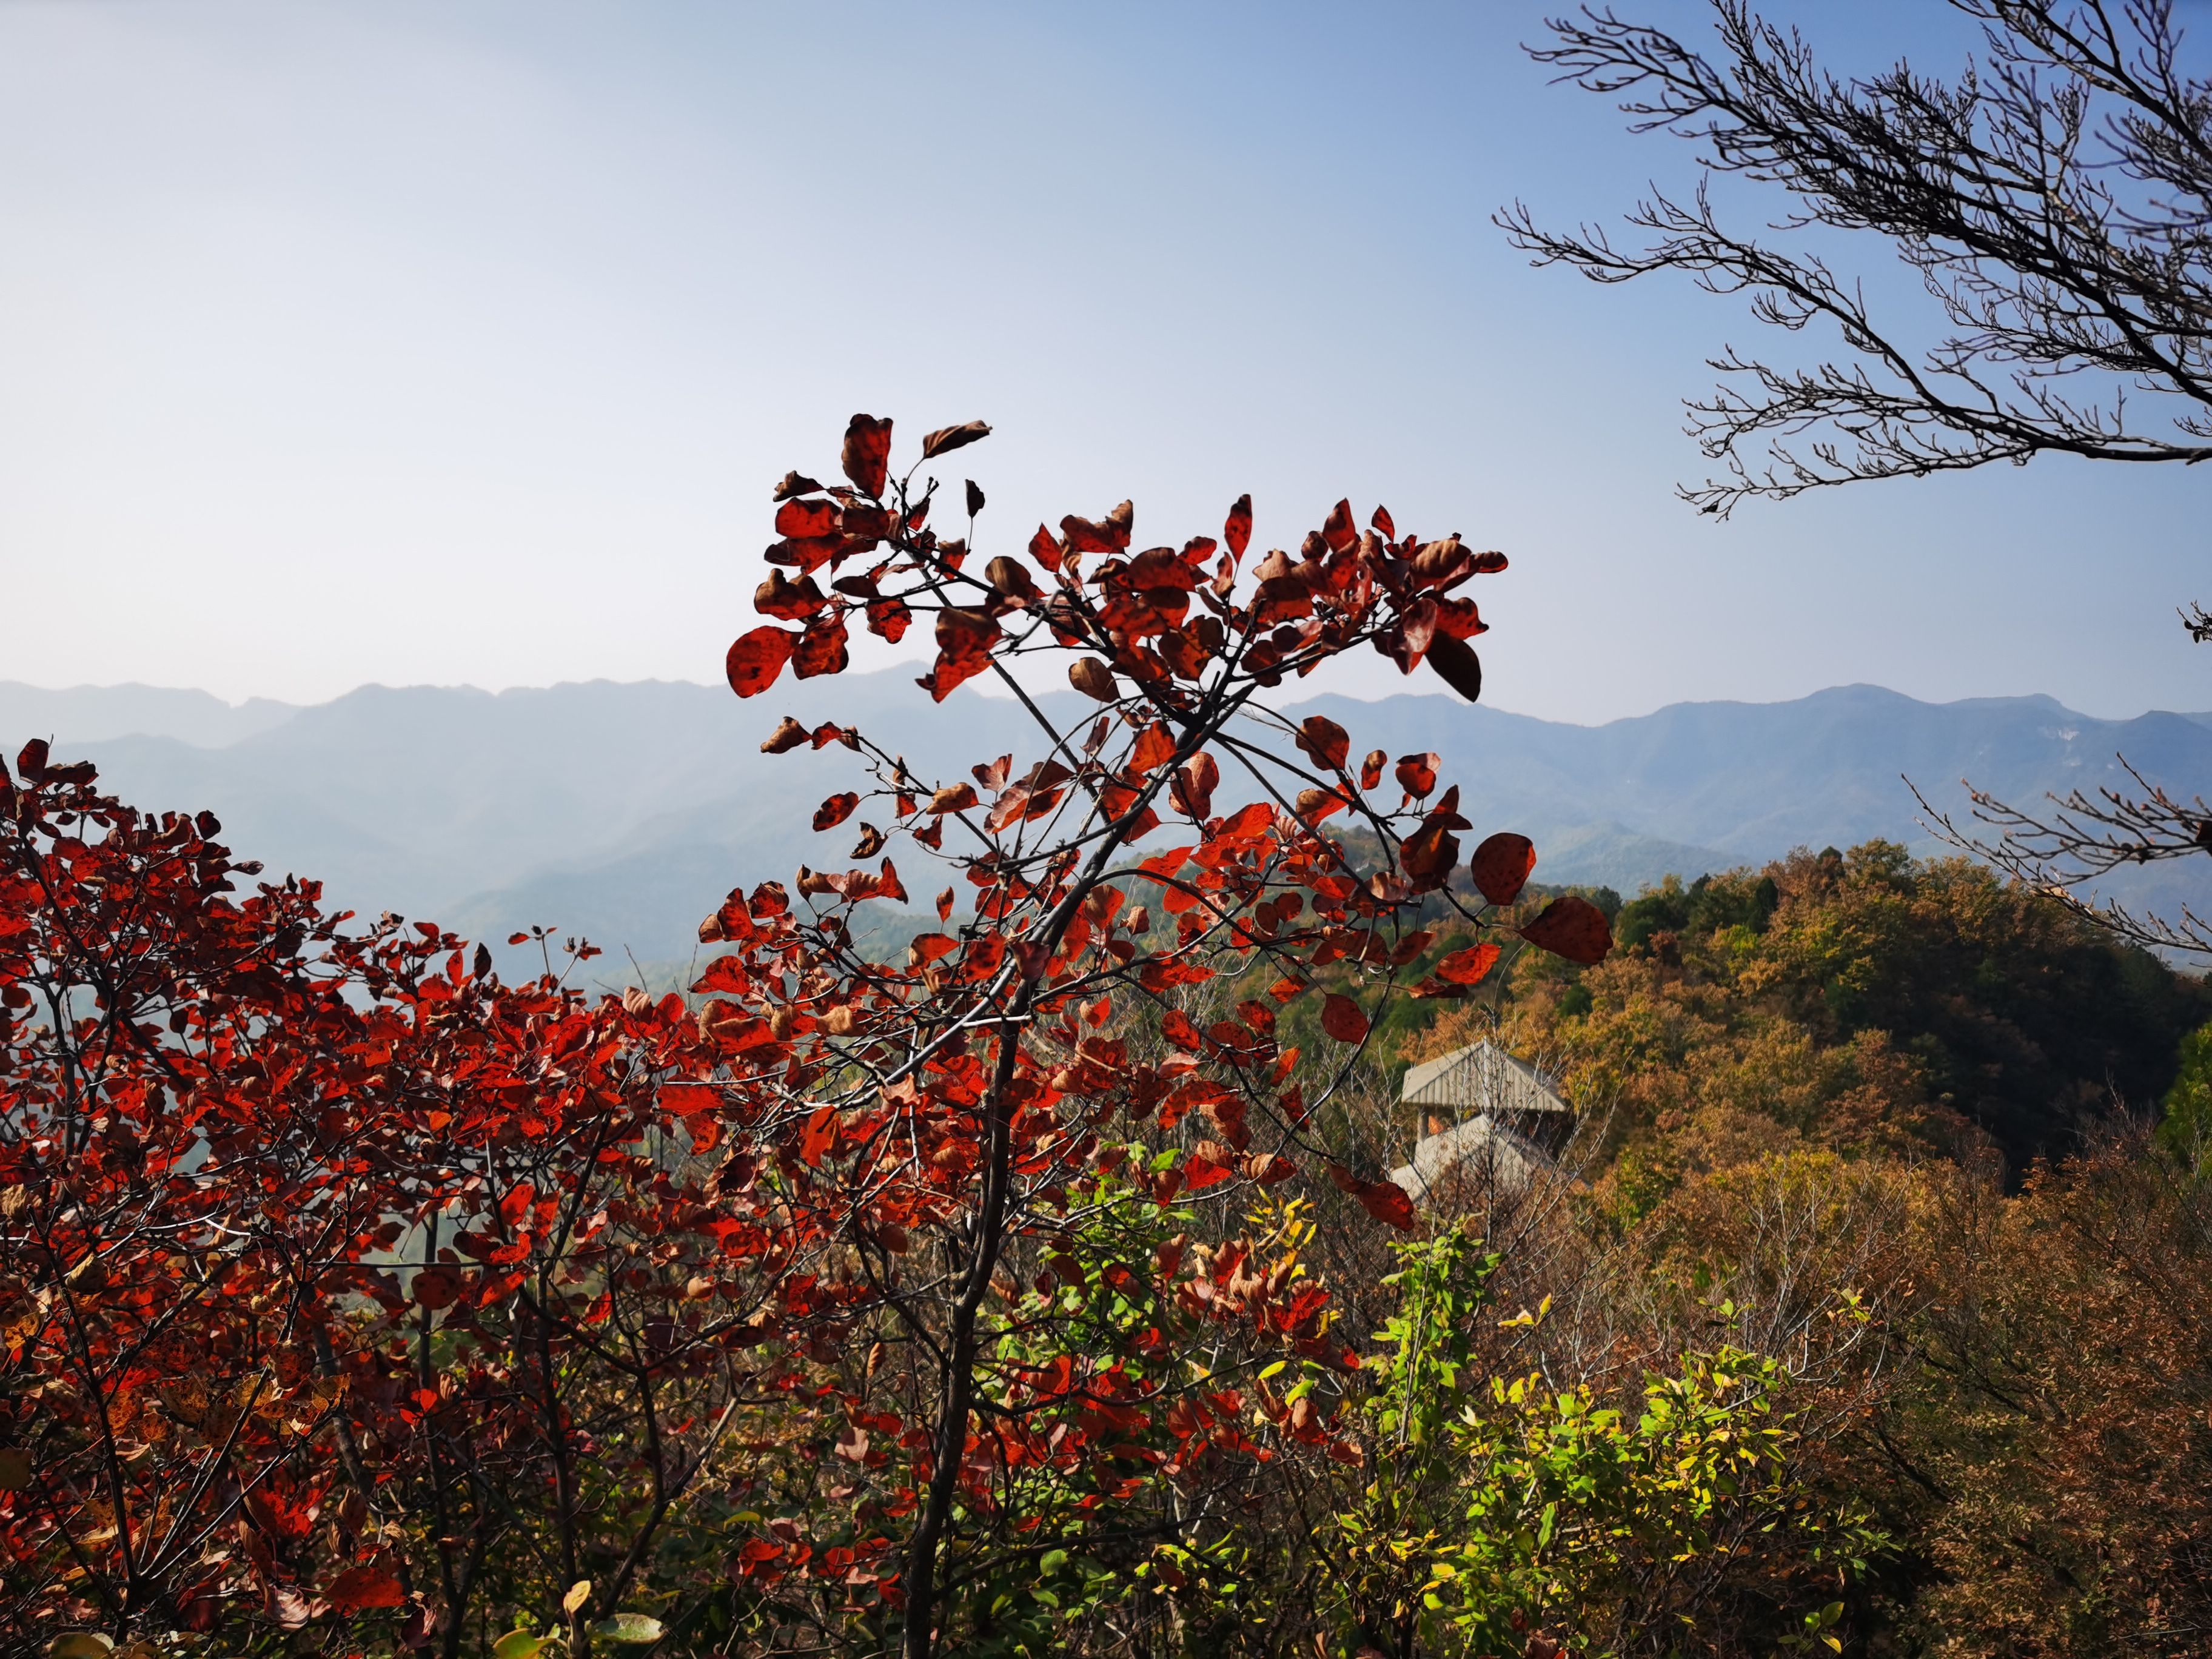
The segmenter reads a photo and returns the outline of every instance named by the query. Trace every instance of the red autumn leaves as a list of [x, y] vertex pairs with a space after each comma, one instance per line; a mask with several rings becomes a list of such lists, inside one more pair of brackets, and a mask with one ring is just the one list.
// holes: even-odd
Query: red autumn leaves
[[726, 677], [732, 690], [741, 697], [755, 696], [772, 685], [791, 658], [795, 636], [783, 629], [767, 625], [754, 629], [733, 642], [726, 657]]
[[1541, 949], [1580, 964], [1595, 965], [1609, 952], [1612, 942], [1608, 923], [1602, 911], [1587, 900], [1571, 894], [1553, 900], [1539, 916], [1519, 930], [1522, 937]]
[[1349, 997], [1340, 994], [1331, 994], [1327, 997], [1321, 1017], [1322, 1030], [1340, 1043], [1354, 1044], [1363, 1042], [1370, 1030], [1370, 1022], [1358, 1003]]
[[[927, 525], [933, 497], [890, 474], [892, 422], [861, 414], [849, 422], [840, 460], [848, 483], [828, 487], [793, 471], [779, 485], [773, 568], [755, 596], [760, 612], [801, 628], [756, 627], [731, 647], [727, 677], [739, 696], [757, 696], [790, 664], [799, 677], [836, 672], [846, 662], [846, 617], [859, 613], [875, 633], [896, 640], [917, 607], [932, 612], [935, 659], [920, 683], [937, 701], [1013, 653], [1048, 643], [1073, 651], [1068, 683], [1110, 709], [1134, 704], [1146, 713], [1125, 772], [1094, 785], [1119, 812], [1178, 751], [1178, 738], [1157, 714], [1180, 707], [1210, 673], [1245, 674], [1267, 686], [1363, 637], [1409, 672], [1425, 659], [1465, 696], [1479, 695], [1480, 670], [1467, 641], [1486, 629], [1462, 583], [1506, 568], [1503, 555], [1471, 550], [1455, 535], [1427, 544], [1403, 536], [1381, 507], [1364, 532], [1342, 501], [1293, 556], [1274, 550], [1246, 570], [1254, 525], [1250, 497], [1239, 497], [1216, 538], [1133, 551], [1134, 510], [1126, 501], [1098, 518], [1063, 514], [1057, 533], [1041, 525], [1018, 558], [999, 554], [974, 572], [964, 541], [941, 541]], [[1456, 787], [1438, 797], [1440, 757], [1424, 752], [1398, 757], [1394, 777], [1407, 804], [1431, 802], [1395, 850], [1396, 872], [1376, 878], [1378, 896], [1414, 898], [1446, 889], [1460, 863], [1460, 833], [1469, 828]], [[1364, 805], [1389, 762], [1382, 750], [1367, 756], [1352, 787], [1349, 734], [1328, 716], [1310, 715], [1294, 732], [1296, 748], [1334, 783], [1295, 788], [1293, 811], [1307, 826]], [[1522, 930], [1528, 941], [1584, 963], [1600, 958], [1610, 942], [1602, 918], [1583, 900], [1559, 900]], [[1486, 839], [1468, 866], [1473, 885], [1491, 905], [1514, 903], [1534, 865], [1528, 839], [1506, 833]], [[1158, 807], [1206, 824], [1223, 776], [1216, 757], [1203, 750], [1174, 763]], [[1000, 789], [984, 824], [994, 835], [1036, 819], [1067, 779]], [[991, 428], [973, 422], [931, 432], [921, 445], [925, 462], [981, 440]], [[938, 818], [982, 803], [964, 783], [926, 793], [926, 810]], [[816, 827], [840, 824], [858, 804], [840, 794], [822, 804]], [[807, 739], [805, 729], [788, 720], [770, 742], [777, 753]], [[963, 499], [972, 519], [984, 501], [971, 480]], [[1448, 993], [1473, 982], [1439, 974], [1430, 984]], [[1127, 819], [1132, 836], [1158, 819], [1149, 810]]]
[[[1232, 660], [1272, 685], [1364, 638], [1410, 673], [1425, 659], [1462, 696], [1479, 696], [1481, 671], [1467, 641], [1486, 629], [1474, 600], [1454, 592], [1468, 580], [1505, 568], [1503, 555], [1468, 550], [1455, 535], [1430, 544], [1399, 534], [1388, 511], [1378, 507], [1363, 532], [1343, 501], [1293, 556], [1276, 550], [1245, 570], [1254, 524], [1249, 496], [1238, 498], [1219, 535], [1133, 552], [1134, 510], [1126, 501], [1097, 520], [1073, 514], [1036, 531], [1020, 557], [994, 556], [980, 573], [967, 569], [964, 542], [940, 539], [928, 526], [934, 483], [913, 495], [912, 475], [891, 476], [892, 422], [862, 414], [852, 417], [840, 458], [847, 483], [829, 485], [793, 471], [779, 483], [772, 572], [754, 596], [759, 613], [801, 628], [752, 629], [730, 647], [725, 674], [739, 696], [758, 696], [790, 665], [799, 678], [836, 672], [845, 665], [850, 617], [892, 644], [902, 638], [916, 611], [934, 612], [935, 658], [921, 684], [938, 700], [988, 667], [1009, 626], [1028, 637], [1042, 625], [1060, 645], [1104, 647], [1070, 671], [1078, 690], [1108, 702], [1117, 674], [1148, 685], [1194, 684]], [[988, 424], [972, 422], [930, 432], [921, 445], [924, 463], [988, 436]], [[963, 500], [971, 519], [983, 508], [983, 493], [969, 481]], [[921, 580], [915, 552], [939, 556]]]
[[[935, 654], [920, 684], [934, 699], [1023, 655], [1063, 651], [1068, 684], [1101, 709], [1091, 732], [1052, 732], [1048, 754], [1019, 776], [1012, 754], [974, 769], [973, 781], [921, 781], [879, 755], [878, 793], [891, 798], [890, 835], [910, 834], [932, 854], [951, 859], [948, 831], [983, 840], [969, 865], [978, 916], [1013, 935], [976, 957], [978, 973], [1002, 963], [1040, 994], [1077, 969], [1076, 952], [1112, 949], [1093, 972], [1133, 975], [1150, 994], [1214, 976], [1200, 964], [1208, 944], [1281, 951], [1285, 988], [1312, 982], [1292, 964], [1341, 959], [1355, 938], [1359, 962], [1402, 963], [1420, 951], [1374, 944], [1430, 905], [1457, 909], [1479, 928], [1522, 897], [1536, 858], [1526, 836], [1491, 835], [1464, 866], [1482, 905], [1469, 909], [1456, 881], [1468, 818], [1437, 753], [1369, 753], [1355, 768], [1351, 735], [1328, 715], [1309, 714], [1285, 732], [1303, 762], [1285, 790], [1239, 806], [1219, 799], [1225, 782], [1252, 769], [1225, 746], [1207, 697], [1249, 696], [1360, 643], [1382, 651], [1409, 673], [1424, 660], [1468, 696], [1480, 690], [1471, 640], [1486, 628], [1463, 583], [1505, 568], [1502, 556], [1403, 534], [1381, 508], [1363, 530], [1344, 501], [1297, 549], [1254, 556], [1251, 500], [1238, 499], [1216, 536], [1141, 548], [1132, 503], [1039, 526], [1018, 552], [982, 558], [930, 527], [935, 484], [892, 474], [890, 421], [855, 416], [840, 458], [847, 483], [827, 487], [794, 473], [778, 489], [777, 543], [755, 606], [778, 623], [749, 632], [732, 650], [731, 683], [746, 696], [775, 682], [787, 660], [802, 675], [841, 667], [845, 619], [860, 614], [886, 639], [885, 617], [928, 616]], [[1111, 910], [1082, 909], [1066, 948], [1018, 936], [1015, 919], [1054, 888], [1036, 878], [1057, 845], [1127, 844], [1178, 818], [1198, 830], [1200, 844], [1164, 857], [1156, 909], [1172, 942], [1115, 931]], [[1521, 930], [1527, 941], [1589, 962], [1609, 945], [1602, 916], [1583, 900], [1558, 899]], [[1178, 1051], [1230, 1064], [1273, 1025], [1197, 1029], [1179, 1012], [1155, 1015]], [[1502, 947], [1480, 939], [1446, 953], [1416, 995], [1464, 995], [1493, 973]], [[1328, 1038], [1351, 1047], [1367, 1042], [1372, 1020], [1354, 988], [1325, 990], [1317, 1021]], [[1360, 872], [1320, 826], [1344, 813], [1352, 830], [1377, 832], [1383, 869]], [[854, 735], [786, 719], [763, 748], [781, 752]], [[801, 874], [801, 896], [858, 898], [875, 893], [874, 880]], [[972, 422], [928, 434], [924, 461], [981, 440], [989, 428]], [[846, 790], [823, 801], [814, 822], [826, 830], [852, 818], [868, 795]], [[946, 984], [970, 946], [947, 946], [909, 965]], [[1307, 897], [1250, 884], [1239, 869], [1290, 871]], [[971, 481], [961, 498], [972, 520], [985, 500]], [[889, 838], [871, 827], [861, 842], [872, 854]], [[1380, 796], [1388, 773], [1399, 804]]]

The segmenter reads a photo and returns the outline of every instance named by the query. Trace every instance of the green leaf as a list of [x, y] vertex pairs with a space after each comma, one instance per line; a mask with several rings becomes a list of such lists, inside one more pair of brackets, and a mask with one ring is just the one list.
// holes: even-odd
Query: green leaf
[[494, 1659], [532, 1659], [553, 1638], [535, 1634], [526, 1629], [515, 1629], [501, 1637], [493, 1646]]
[[106, 1659], [113, 1646], [112, 1640], [102, 1633], [81, 1632], [65, 1634], [55, 1638], [47, 1647], [47, 1659]]
[[1041, 1576], [1050, 1578], [1066, 1569], [1069, 1558], [1067, 1551], [1064, 1549], [1054, 1549], [1045, 1553], [1039, 1561], [1039, 1571]]
[[666, 1632], [661, 1621], [648, 1615], [623, 1612], [593, 1626], [594, 1634], [605, 1640], [620, 1644], [648, 1645], [660, 1640]]

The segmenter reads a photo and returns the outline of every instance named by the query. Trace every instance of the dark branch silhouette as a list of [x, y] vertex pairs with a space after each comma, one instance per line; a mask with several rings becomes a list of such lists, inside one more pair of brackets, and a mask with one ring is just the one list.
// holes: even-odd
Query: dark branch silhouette
[[[1677, 270], [1713, 293], [1748, 293], [1758, 319], [1796, 333], [1825, 320], [1840, 331], [1846, 355], [1805, 368], [1725, 349], [1711, 362], [1725, 378], [1709, 399], [1689, 403], [1689, 431], [1727, 475], [1681, 491], [1699, 510], [1724, 517], [1747, 497], [1786, 499], [1820, 486], [2027, 460], [2045, 451], [2115, 461], [2191, 463], [2212, 457], [2212, 84], [2177, 67], [2180, 37], [2169, 2], [1952, 0], [1983, 24], [1986, 52], [1949, 82], [1899, 64], [1868, 79], [1844, 79], [1820, 68], [1803, 37], [1765, 21], [1742, 0], [1715, 0], [1721, 52], [1712, 61], [1668, 34], [1596, 9], [1552, 22], [1553, 43], [1531, 53], [1577, 86], [1617, 99], [1637, 131], [1667, 131], [1697, 143], [1705, 175], [1686, 203], [1655, 192], [1627, 217], [1650, 240], [1625, 249], [1600, 228], [1548, 231], [1518, 202], [1497, 221], [1539, 264], [1563, 263], [1603, 283]], [[1830, 229], [1886, 236], [1940, 307], [1945, 324], [1933, 344], [1914, 344], [1909, 321], [1876, 314], [1863, 287], [1814, 252], [1785, 251], [1777, 243]], [[1759, 238], [1725, 227], [1706, 186], [1715, 173], [1780, 187], [1790, 205]]]
[[[2212, 457], [2212, 82], [2185, 74], [2172, 0], [1950, 0], [1982, 27], [1984, 51], [1951, 82], [1917, 73], [1905, 62], [1864, 79], [1823, 70], [1802, 34], [1767, 23], [1743, 0], [1713, 0], [1720, 51], [1710, 59], [1672, 35], [1595, 9], [1551, 22], [1552, 43], [1530, 51], [1563, 80], [1618, 100], [1635, 131], [1666, 131], [1697, 144], [1703, 174], [1686, 203], [1655, 191], [1626, 216], [1649, 240], [1623, 249], [1601, 228], [1547, 231], [1520, 202], [1497, 219], [1520, 248], [1607, 284], [1664, 270], [1686, 272], [1710, 293], [1748, 295], [1757, 319], [1798, 335], [1823, 322], [1840, 333], [1844, 355], [1803, 368], [1724, 349], [1711, 363], [1724, 380], [1707, 400], [1688, 402], [1688, 431], [1725, 474], [1679, 492], [1701, 512], [1724, 518], [1747, 498], [1786, 500], [1820, 487], [2027, 461], [2046, 451], [2107, 461], [2194, 463]], [[2176, 921], [2136, 914], [2088, 885], [2124, 867], [2212, 852], [2212, 808], [2179, 803], [2128, 766], [2145, 795], [2071, 793], [2039, 816], [1973, 791], [1975, 831], [1928, 807], [1936, 834], [2148, 947], [2212, 956], [2212, 925], [2185, 908]], [[1885, 237], [1936, 304], [1941, 328], [1875, 313], [1864, 288], [1801, 243], [1835, 231]], [[1715, 174], [1780, 189], [1790, 206], [1757, 237], [1725, 227], [1709, 189]], [[2193, 604], [2180, 617], [2193, 641], [2212, 641], [2212, 612]]]
[[2076, 890], [2116, 871], [2212, 852], [2212, 810], [2200, 796], [2181, 804], [2121, 757], [2121, 763], [2144, 793], [2139, 799], [2106, 787], [2092, 796], [2077, 790], [2058, 798], [2041, 814], [2013, 807], [1969, 785], [1972, 821], [1995, 835], [1959, 826], [1907, 781], [1928, 817], [1925, 821], [1939, 839], [2057, 900], [2123, 938], [2147, 948], [2212, 957], [2212, 922], [2185, 904], [2175, 919], [2138, 913], [2109, 896], [2086, 896]]

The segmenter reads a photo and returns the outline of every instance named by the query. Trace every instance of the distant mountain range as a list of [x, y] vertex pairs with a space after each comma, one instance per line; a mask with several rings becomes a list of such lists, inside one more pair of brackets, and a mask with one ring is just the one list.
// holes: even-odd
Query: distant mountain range
[[[48, 690], [0, 682], [0, 741], [9, 757], [32, 735], [53, 738], [62, 757], [94, 758], [110, 787], [142, 807], [212, 808], [240, 854], [325, 881], [332, 899], [369, 915], [389, 908], [495, 940], [537, 922], [656, 962], [689, 955], [697, 921], [732, 884], [789, 876], [799, 863], [842, 868], [854, 830], [811, 834], [811, 807], [850, 777], [853, 758], [840, 748], [766, 757], [757, 745], [783, 711], [858, 725], [925, 775], [954, 776], [1003, 751], [1033, 759], [1038, 747], [1016, 704], [963, 691], [934, 708], [915, 690], [908, 670], [787, 687], [755, 704], [695, 684], [598, 682], [490, 694], [470, 689], [366, 687], [313, 708], [258, 701], [234, 708], [203, 693], [132, 686]], [[1927, 704], [1875, 686], [1850, 686], [1778, 704], [1693, 703], [1589, 728], [1470, 706], [1448, 696], [1315, 697], [1288, 712], [1326, 714], [1348, 728], [1356, 750], [1437, 750], [1479, 832], [1511, 827], [1538, 842], [1540, 879], [1610, 885], [1628, 894], [1671, 872], [1686, 877], [1881, 836], [1933, 851], [1905, 777], [1946, 807], [1962, 805], [1961, 777], [2022, 805], [2055, 792], [2125, 783], [2116, 755], [2186, 798], [2212, 786], [2212, 716], [2154, 713], [2124, 721], [2096, 720], [2039, 696]], [[2127, 896], [2154, 904], [2212, 901], [2212, 860], [2142, 872]], [[1063, 691], [1042, 702], [1072, 727], [1091, 706]]]

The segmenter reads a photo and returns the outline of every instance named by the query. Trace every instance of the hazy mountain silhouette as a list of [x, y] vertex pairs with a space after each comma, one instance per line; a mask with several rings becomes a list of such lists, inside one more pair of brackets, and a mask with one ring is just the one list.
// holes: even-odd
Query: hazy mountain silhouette
[[[813, 804], [851, 779], [854, 758], [838, 747], [771, 758], [757, 744], [784, 710], [858, 725], [926, 776], [963, 776], [968, 764], [1010, 750], [1026, 762], [1039, 751], [1023, 713], [1011, 702], [962, 692], [936, 708], [915, 693], [908, 670], [791, 686], [750, 705], [714, 686], [598, 682], [493, 694], [466, 689], [366, 687], [321, 706], [225, 705], [204, 694], [132, 686], [50, 691], [0, 683], [0, 744], [48, 735], [64, 756], [89, 755], [119, 794], [146, 807], [211, 807], [240, 853], [325, 880], [334, 900], [368, 913], [390, 908], [495, 939], [537, 921], [655, 960], [688, 952], [697, 920], [733, 884], [844, 864], [856, 827], [815, 836], [806, 827]], [[1928, 704], [1873, 686], [1850, 686], [1779, 704], [1688, 703], [1591, 728], [1551, 722], [1432, 696], [1311, 699], [1291, 712], [1325, 712], [1350, 730], [1356, 750], [1437, 750], [1479, 831], [1516, 828], [1537, 840], [1540, 879], [1607, 884], [1628, 893], [1651, 881], [1881, 835], [1930, 850], [1903, 774], [1945, 805], [1960, 805], [1962, 776], [2023, 805], [2049, 792], [2123, 782], [2116, 753], [2186, 796], [2212, 782], [2212, 717], [2155, 713], [2123, 722], [2092, 720], [2041, 696]], [[2130, 895], [2169, 904], [2206, 890], [2193, 866], [2167, 865], [2139, 877]], [[1077, 728], [1094, 706], [1065, 692], [1042, 700], [1063, 728]]]

